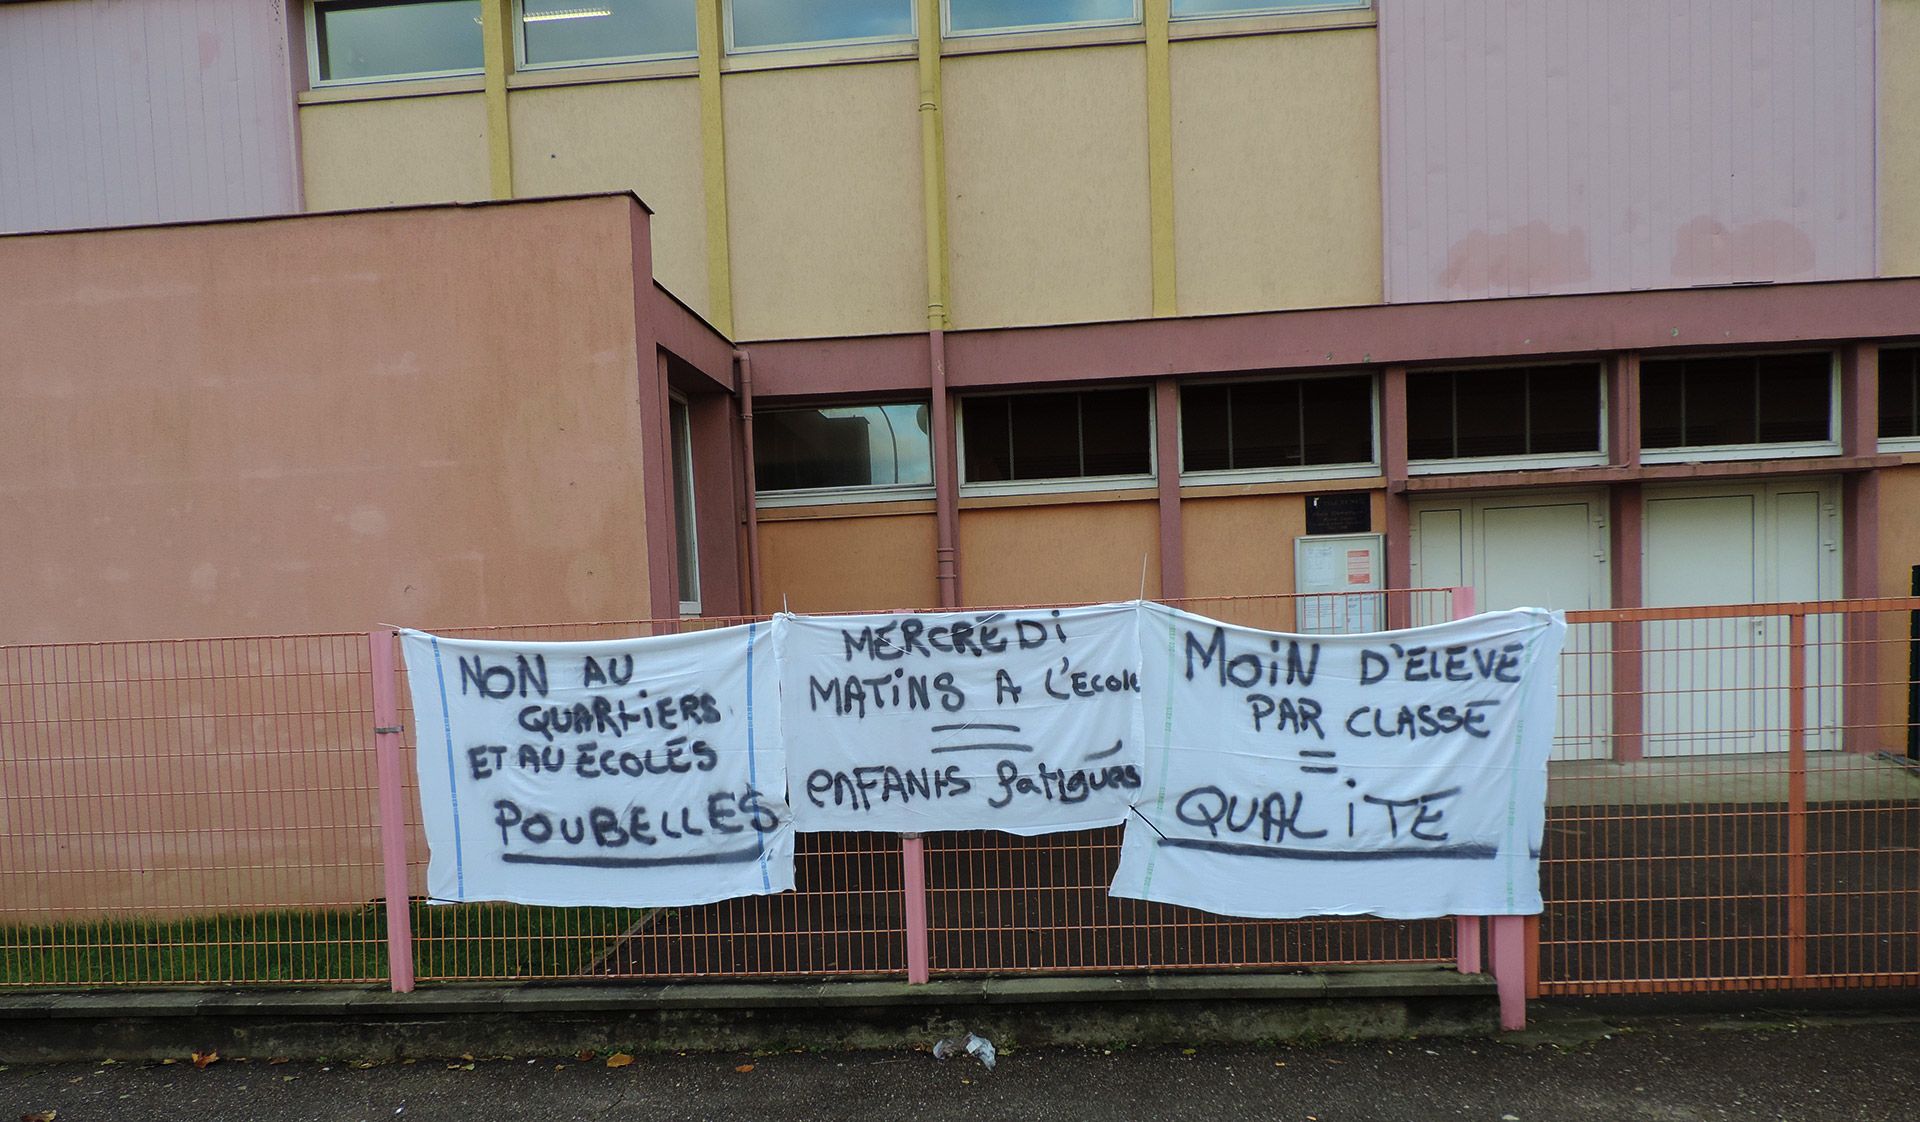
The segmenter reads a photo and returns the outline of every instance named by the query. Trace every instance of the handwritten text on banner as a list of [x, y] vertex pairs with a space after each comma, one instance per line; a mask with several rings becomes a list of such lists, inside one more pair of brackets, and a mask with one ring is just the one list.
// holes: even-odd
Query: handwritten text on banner
[[498, 900], [557, 905], [683, 906], [793, 888], [793, 828], [788, 808], [772, 628], [757, 624], [688, 634], [605, 642], [524, 644], [446, 639], [411, 630], [402, 633], [415, 716], [422, 811], [430, 847], [428, 894], [439, 901]]
[[1113, 604], [1087, 608], [993, 612], [781, 617], [778, 622], [787, 738], [806, 758], [791, 777], [796, 828], [803, 832], [849, 830], [909, 832], [984, 829], [1032, 835], [1118, 823], [1141, 784], [1138, 731], [1139, 652], [1134, 604]]
[[1566, 626], [1560, 616], [1536, 609], [1500, 612], [1415, 630], [1348, 636], [1291, 636], [1229, 625], [1149, 603], [1141, 609], [1146, 782], [1127, 825], [1112, 895], [1191, 906], [1222, 914], [1266, 918], [1365, 913], [1392, 918], [1536, 913], [1541, 910], [1538, 870], [1548, 757], [1554, 728], [1556, 668]]

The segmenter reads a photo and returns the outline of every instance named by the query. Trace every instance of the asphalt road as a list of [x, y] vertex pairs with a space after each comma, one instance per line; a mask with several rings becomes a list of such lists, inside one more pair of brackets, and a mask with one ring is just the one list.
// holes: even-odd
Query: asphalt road
[[1559, 1023], [1523, 1040], [1420, 1040], [1310, 1047], [1198, 1049], [1135, 1047], [1019, 1050], [1002, 1055], [991, 1074], [971, 1060], [935, 1061], [927, 1051], [645, 1055], [614, 1069], [601, 1057], [444, 1059], [371, 1066], [226, 1058], [198, 1070], [186, 1060], [173, 1064], [97, 1064], [0, 1067], [0, 1122], [55, 1110], [57, 1122], [270, 1120], [450, 1122], [588, 1119], [813, 1119], [1107, 1122], [1136, 1119], [1426, 1122], [1441, 1119], [1535, 1122], [1592, 1122], [1786, 1119], [1822, 1122], [1920, 1119], [1920, 1016], [1909, 1013], [1791, 1020], [1744, 1017]]

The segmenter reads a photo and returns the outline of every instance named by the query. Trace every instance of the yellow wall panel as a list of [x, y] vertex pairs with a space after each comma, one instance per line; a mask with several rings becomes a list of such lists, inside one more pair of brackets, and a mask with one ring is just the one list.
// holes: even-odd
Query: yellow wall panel
[[953, 323], [960, 328], [1145, 317], [1151, 313], [1152, 294], [1146, 128], [1144, 46], [1128, 45], [955, 57], [943, 62]]
[[1920, 275], [1920, 0], [1883, 0], [1881, 34], [1878, 52], [1880, 71], [1880, 141], [1881, 271], [1883, 275]]
[[968, 604], [993, 605], [1123, 600], [1140, 596], [1145, 561], [1145, 592], [1151, 596], [1159, 590], [1158, 511], [1152, 500], [963, 510], [960, 520], [961, 575], [964, 598]]
[[484, 94], [472, 94], [309, 105], [299, 109], [306, 207], [312, 211], [483, 199], [491, 197]]
[[737, 336], [743, 340], [914, 331], [926, 328], [925, 250], [922, 217], [917, 70], [910, 62], [733, 73], [724, 78], [729, 224]]
[[939, 599], [934, 564], [936, 526], [932, 514], [791, 520], [763, 520], [760, 525], [762, 588], [768, 608], [814, 612], [936, 607]]
[[1382, 276], [1377, 37], [1372, 28], [1176, 42], [1171, 54], [1176, 261], [1179, 312], [1191, 314], [1369, 303], [1382, 300]]
[[698, 83], [686, 78], [514, 90], [510, 95], [515, 189], [521, 197], [631, 189], [653, 210], [651, 225], [654, 276], [687, 305], [706, 314], [708, 300]]
[[1298, 494], [1189, 499], [1181, 504], [1188, 594], [1192, 597], [1261, 595], [1293, 591], [1293, 540], [1304, 532], [1305, 496]]

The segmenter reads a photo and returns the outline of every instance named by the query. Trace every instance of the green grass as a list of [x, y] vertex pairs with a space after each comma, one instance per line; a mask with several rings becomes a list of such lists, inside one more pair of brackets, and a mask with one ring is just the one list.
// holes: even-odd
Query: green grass
[[[0, 987], [218, 983], [384, 982], [388, 979], [385, 917], [382, 908], [372, 905], [352, 910], [286, 910], [208, 915], [176, 920], [131, 919], [0, 927]], [[529, 907], [503, 904], [430, 906], [416, 900], [412, 906], [416, 974], [420, 978], [544, 978], [574, 976], [588, 969], [648, 914], [645, 909]]]

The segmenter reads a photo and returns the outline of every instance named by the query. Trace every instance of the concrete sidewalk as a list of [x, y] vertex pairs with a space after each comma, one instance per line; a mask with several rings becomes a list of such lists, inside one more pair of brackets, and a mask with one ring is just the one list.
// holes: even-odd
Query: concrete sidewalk
[[789, 1122], [830, 1119], [1103, 1122], [1150, 1118], [1343, 1122], [1473, 1119], [1489, 1122], [1620, 1122], [1624, 1120], [1905, 1120], [1920, 1112], [1920, 1008], [1868, 1014], [1597, 1019], [1562, 1008], [1544, 1011], [1540, 1027], [1518, 1037], [1255, 1048], [1095, 1047], [1020, 1049], [1004, 1054], [991, 1074], [970, 1059], [938, 1063], [924, 1050], [644, 1055], [613, 1069], [602, 1056], [460, 1058], [365, 1066], [346, 1061], [273, 1063], [269, 1057], [226, 1057], [198, 1071], [186, 1056], [174, 1064], [73, 1064], [0, 1067], [0, 1120], [57, 1110], [57, 1122], [266, 1120], [468, 1122], [487, 1120], [766, 1118]]

